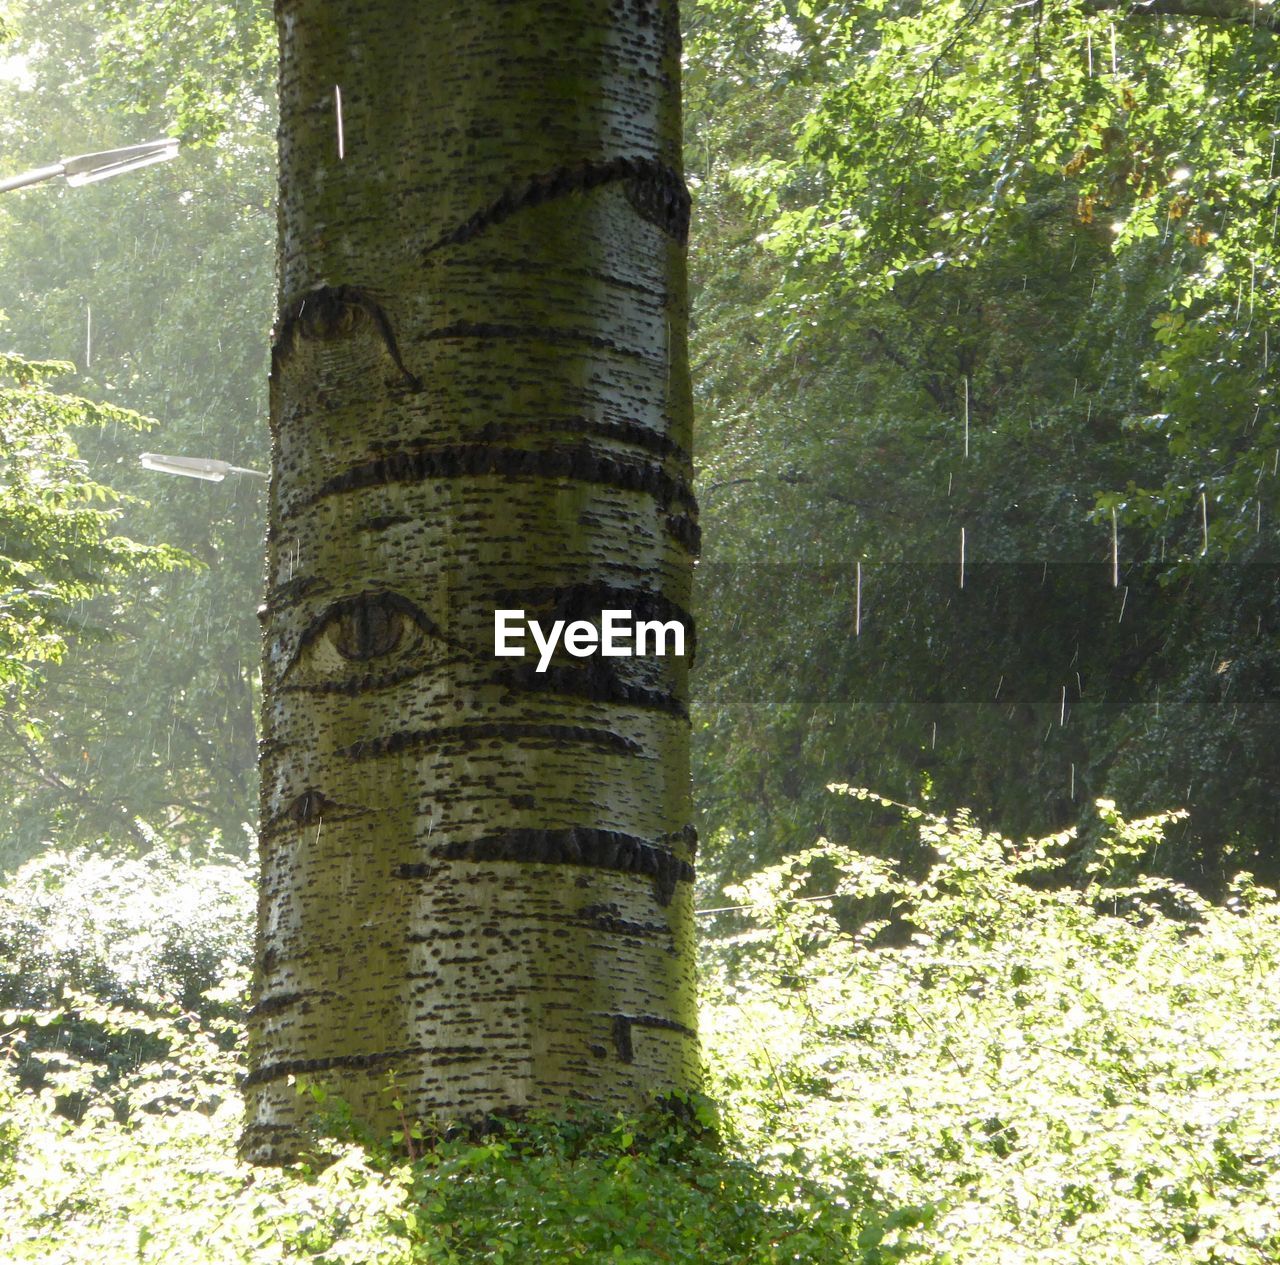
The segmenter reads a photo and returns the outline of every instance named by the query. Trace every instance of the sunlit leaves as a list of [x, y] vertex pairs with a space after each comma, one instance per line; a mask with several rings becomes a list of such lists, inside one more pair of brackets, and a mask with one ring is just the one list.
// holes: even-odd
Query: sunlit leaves
[[111, 532], [121, 497], [91, 478], [68, 428], [94, 423], [141, 429], [150, 423], [136, 413], [54, 393], [45, 382], [69, 367], [55, 362], [31, 363], [8, 355], [0, 358], [0, 375], [12, 385], [0, 385], [0, 684], [29, 679], [33, 663], [61, 657], [74, 628], [74, 603], [108, 590], [116, 578], [138, 569], [163, 570], [179, 565], [180, 555], [168, 548], [144, 548]]

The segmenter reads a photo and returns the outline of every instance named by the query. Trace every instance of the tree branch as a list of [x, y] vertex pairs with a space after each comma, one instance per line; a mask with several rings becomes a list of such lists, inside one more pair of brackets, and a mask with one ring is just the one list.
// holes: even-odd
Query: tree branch
[[1083, 8], [1089, 12], [1124, 10], [1127, 16], [1161, 16], [1200, 19], [1243, 24], [1272, 31], [1280, 31], [1280, 13], [1274, 5], [1261, 3], [1257, 0], [1083, 0]]

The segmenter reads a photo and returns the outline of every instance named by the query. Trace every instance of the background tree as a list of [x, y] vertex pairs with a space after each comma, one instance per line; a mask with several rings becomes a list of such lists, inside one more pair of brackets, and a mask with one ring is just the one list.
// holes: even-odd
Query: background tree
[[[35, 790], [71, 808], [84, 793], [85, 776], [73, 768], [63, 776], [43, 763], [39, 754], [47, 740], [48, 721], [37, 704], [43, 680], [72, 647], [111, 637], [111, 629], [89, 624], [93, 601], [110, 608], [124, 585], [141, 577], [153, 583], [157, 575], [178, 565], [181, 556], [167, 547], [148, 548], [116, 533], [122, 499], [91, 477], [71, 433], [109, 425], [136, 433], [149, 423], [131, 411], [53, 392], [49, 382], [65, 376], [72, 366], [58, 362], [34, 362], [0, 353], [0, 700], [0, 728], [7, 742], [0, 760], [13, 794], [12, 812], [23, 814]], [[13, 860], [11, 845], [0, 856]]]
[[7, 194], [0, 202], [0, 265], [8, 347], [75, 363], [74, 390], [88, 399], [134, 408], [160, 420], [147, 436], [119, 423], [80, 437], [81, 453], [96, 479], [129, 493], [119, 529], [138, 539], [178, 546], [201, 565], [165, 574], [140, 573], [83, 618], [115, 635], [43, 670], [36, 711], [42, 722], [35, 736], [0, 730], [0, 756], [11, 793], [0, 798], [0, 833], [12, 862], [54, 837], [63, 845], [109, 839], [142, 843], [158, 828], [201, 848], [216, 833], [230, 849], [247, 851], [256, 798], [255, 706], [259, 633], [253, 615], [261, 585], [262, 490], [254, 479], [202, 485], [138, 469], [142, 448], [220, 457], [265, 470], [265, 338], [269, 326], [273, 101], [264, 10], [259, 6], [205, 6], [179, 14], [163, 4], [50, 3], [16, 6], [0, 129], [9, 163], [17, 170], [57, 154], [82, 152], [175, 131], [184, 140], [180, 159], [113, 183], [65, 190], [53, 184]]
[[722, 866], [732, 873], [826, 832], [863, 838], [880, 830], [875, 809], [830, 799], [825, 783], [845, 780], [972, 804], [1016, 832], [1062, 827], [1107, 793], [1144, 811], [1185, 803], [1193, 813], [1162, 850], [1162, 863], [1203, 886], [1245, 865], [1273, 878], [1280, 800], [1261, 772], [1276, 732], [1275, 428], [1269, 330], [1274, 303], [1275, 36], [1261, 26], [1061, 5], [701, 6], [690, 107], [713, 155], [697, 193], [711, 248], [695, 256], [704, 493], [710, 512], [702, 600], [719, 615], [704, 636], [697, 779]]

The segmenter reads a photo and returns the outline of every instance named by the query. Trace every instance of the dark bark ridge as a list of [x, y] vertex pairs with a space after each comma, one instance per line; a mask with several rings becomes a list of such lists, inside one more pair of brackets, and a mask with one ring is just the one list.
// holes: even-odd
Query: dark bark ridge
[[566, 743], [584, 744], [622, 755], [635, 755], [641, 752], [639, 743], [608, 730], [574, 725], [494, 721], [469, 723], [422, 730], [402, 730], [374, 739], [366, 739], [338, 750], [340, 755], [353, 760], [377, 758], [389, 754], [457, 746], [463, 748], [489, 742], [528, 741], [554, 746]]
[[[668, 905], [678, 882], [694, 882], [695, 872], [692, 863], [676, 856], [668, 847], [620, 832], [578, 826], [561, 829], [513, 829], [471, 840], [452, 842], [435, 850], [435, 855], [448, 860], [495, 861], [582, 866], [652, 877], [659, 904]], [[396, 868], [394, 876], [406, 879], [430, 878], [437, 870], [429, 863], [407, 863]]]
[[372, 1069], [413, 1057], [430, 1053], [425, 1046], [412, 1046], [401, 1049], [340, 1056], [333, 1056], [305, 1059], [297, 1059], [265, 1064], [248, 1073], [242, 1081], [242, 1088], [292, 1075], [308, 1074], [342, 1068]]
[[696, 1038], [696, 1033], [685, 1025], [673, 1020], [656, 1016], [635, 1016], [615, 1013], [612, 1024], [612, 1033], [616, 1051], [620, 1060], [625, 1063], [632, 1063], [635, 1057], [632, 1032], [635, 1027], [645, 1027], [675, 1031], [688, 1036]]
[[652, 495], [664, 513], [667, 529], [691, 549], [696, 539], [697, 502], [685, 478], [670, 475], [658, 465], [599, 451], [586, 442], [550, 445], [542, 448], [496, 447], [480, 443], [442, 445], [426, 442], [363, 461], [326, 480], [281, 514], [285, 520], [328, 496], [378, 486], [489, 475], [511, 479], [526, 478], [564, 479]]
[[559, 693], [598, 702], [621, 703], [636, 707], [664, 712], [689, 722], [688, 706], [679, 695], [666, 690], [650, 688], [624, 681], [613, 662], [598, 657], [585, 660], [585, 666], [553, 665], [542, 672], [537, 671], [536, 663], [527, 662], [496, 673], [493, 681], [517, 692], [534, 693]]
[[610, 183], [622, 182], [628, 200], [639, 215], [682, 244], [687, 243], [691, 206], [690, 195], [681, 174], [658, 160], [642, 156], [620, 156], [609, 160], [567, 165], [533, 177], [522, 188], [506, 191], [492, 203], [431, 243], [424, 253], [429, 255], [447, 246], [463, 244], [481, 235], [491, 227], [521, 211], [573, 193], [583, 193]]

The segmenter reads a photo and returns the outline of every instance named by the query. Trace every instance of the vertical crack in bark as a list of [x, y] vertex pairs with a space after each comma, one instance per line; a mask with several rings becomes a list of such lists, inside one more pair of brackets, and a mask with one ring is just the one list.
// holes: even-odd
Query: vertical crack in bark
[[394, 331], [384, 309], [369, 292], [358, 286], [342, 285], [337, 287], [319, 286], [288, 305], [278, 323], [271, 356], [271, 379], [276, 379], [297, 338], [329, 340], [349, 335], [363, 318], [369, 320], [379, 335], [390, 358], [410, 390], [416, 392], [422, 389], [422, 381], [408, 369], [402, 358]]

